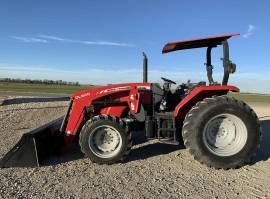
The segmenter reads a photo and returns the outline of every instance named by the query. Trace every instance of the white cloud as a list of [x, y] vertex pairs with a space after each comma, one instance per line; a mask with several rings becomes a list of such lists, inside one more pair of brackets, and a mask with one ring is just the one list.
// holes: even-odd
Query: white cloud
[[59, 41], [64, 41], [62, 42], [68, 41], [72, 41], [70, 40], [58, 37], [48, 35], [44, 35], [42, 34], [37, 37], [39, 37], [45, 39]]
[[[98, 67], [89, 67], [88, 69], [72, 70], [64, 70], [41, 66], [22, 66], [10, 64], [0, 64], [0, 78], [6, 78], [4, 77], [27, 79], [27, 78], [36, 79], [50, 79], [55, 80], [74, 81], [78, 81], [84, 84], [95, 84], [104, 85], [110, 83], [141, 82], [142, 80], [142, 69], [121, 69], [117, 70], [107, 69], [101, 69]], [[270, 71], [266, 72], [246, 73], [240, 73], [231, 75], [229, 82], [232, 85], [238, 86], [241, 90], [243, 92], [266, 93], [270, 94], [270, 89], [268, 85], [270, 85]], [[194, 72], [183, 72], [179, 70], [175, 71], [157, 70], [149, 70], [149, 82], [157, 82], [161, 83], [160, 77], [162, 76], [173, 80], [179, 83], [186, 82], [189, 78], [193, 82], [206, 81], [206, 73], [204, 72], [194, 74]], [[221, 82], [222, 78], [222, 73], [215, 73], [213, 78], [217, 81]], [[29, 76], [29, 71], [31, 71], [31, 76]], [[133, 66], [128, 68], [134, 68]]]
[[115, 46], [130, 47], [134, 47], [134, 45], [133, 44], [123, 43], [112, 42], [106, 41], [96, 41], [98, 42], [94, 41], [76, 41], [79, 43], [91, 45], [102, 45]]
[[30, 43], [44, 43], [55, 42], [74, 43], [82, 44], [87, 45], [93, 45], [110, 46], [129, 47], [133, 47], [136, 45], [128, 43], [124, 43], [108, 41], [94, 41], [80, 40], [76, 40], [65, 38], [58, 37], [49, 35], [40, 34], [40, 35], [33, 37], [29, 37], [13, 36], [12, 38], [17, 40], [21, 42]]
[[22, 42], [29, 43], [47, 43], [49, 42], [45, 39], [33, 37], [21, 37], [13, 36], [15, 37], [11, 37]]
[[250, 24], [249, 23], [248, 28], [247, 32], [242, 36], [247, 39], [248, 38], [252, 35], [254, 34], [255, 26]]

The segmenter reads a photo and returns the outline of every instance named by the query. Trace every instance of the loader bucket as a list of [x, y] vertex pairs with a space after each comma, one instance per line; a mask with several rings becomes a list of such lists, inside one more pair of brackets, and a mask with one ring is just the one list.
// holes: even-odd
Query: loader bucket
[[24, 134], [16, 145], [1, 159], [0, 164], [0, 168], [15, 167], [37, 167], [41, 165], [47, 157], [58, 152], [63, 143], [62, 135], [59, 130], [63, 120], [63, 116], [57, 119], [43, 125], [29, 132]]

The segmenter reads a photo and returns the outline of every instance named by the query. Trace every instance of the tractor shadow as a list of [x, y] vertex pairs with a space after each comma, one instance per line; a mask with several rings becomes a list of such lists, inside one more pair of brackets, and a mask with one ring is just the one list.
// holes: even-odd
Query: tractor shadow
[[[183, 149], [185, 147], [182, 145], [178, 145], [178, 146], [160, 143], [153, 143], [147, 141], [144, 136], [143, 132], [135, 132], [133, 135], [133, 147], [128, 157], [123, 163], [127, 163], [132, 161], [141, 160], [160, 155], [167, 154], [168, 154], [177, 150]], [[57, 165], [73, 161], [79, 160], [85, 158], [83, 154], [80, 150], [80, 147], [78, 142], [77, 141], [74, 145], [62, 154], [57, 156], [53, 156], [46, 160], [41, 164], [44, 166], [48, 166]], [[142, 145], [143, 146], [135, 147], [138, 145]]]
[[[161, 143], [154, 143], [152, 144], [150, 143], [134, 149], [133, 148], [130, 155], [127, 161], [134, 161], [142, 159], [146, 159], [150, 157], [166, 154], [168, 154], [177, 150], [180, 150], [185, 148], [186, 147], [182, 144], [178, 145], [179, 146], [165, 144]], [[258, 162], [268, 160], [270, 157], [270, 119], [265, 119], [270, 117], [267, 117], [269, 116], [261, 118], [260, 122], [262, 130], [262, 136], [261, 145], [259, 150], [254, 158], [251, 163], [252, 165]], [[134, 138], [135, 142], [134, 145], [137, 145], [142, 144], [146, 141], [143, 135], [144, 134], [135, 134]]]
[[168, 154], [177, 150], [184, 149], [184, 145], [183, 144], [177, 145], [166, 144], [157, 142], [153, 143], [149, 142], [145, 139], [144, 134], [140, 132], [136, 132], [133, 136], [134, 141], [133, 146], [139, 145], [143, 145], [135, 148], [133, 147], [131, 152], [129, 156], [126, 161], [127, 162], [135, 161], [137, 160], [141, 160], [156, 156]]
[[266, 120], [261, 120], [260, 122], [262, 129], [262, 136], [261, 145], [259, 150], [254, 158], [252, 162], [252, 164], [256, 164], [254, 163], [267, 160], [270, 158], [270, 119], [264, 119]]
[[79, 144], [76, 142], [73, 146], [63, 153], [58, 155], [55, 155], [45, 160], [42, 164], [42, 166], [49, 166], [58, 165], [64, 163], [71, 162], [76, 160], [83, 159], [84, 157], [83, 153], [81, 152]]
[[[129, 156], [125, 162], [126, 163], [134, 161], [147, 159], [151, 157], [168, 154], [177, 150], [180, 150], [185, 148], [183, 144], [178, 145], [174, 145], [166, 144], [155, 142], [148, 142], [145, 138], [143, 132], [135, 132], [133, 135], [133, 147]], [[252, 165], [258, 162], [266, 160], [270, 158], [270, 119], [266, 119], [260, 121], [262, 128], [262, 137], [263, 137], [260, 149], [257, 153], [251, 164]], [[76, 143], [67, 151], [63, 154], [59, 156], [55, 156], [51, 158], [44, 162], [44, 166], [52, 165], [56, 165], [76, 160], [83, 159], [84, 155], [81, 153], [79, 144]]]

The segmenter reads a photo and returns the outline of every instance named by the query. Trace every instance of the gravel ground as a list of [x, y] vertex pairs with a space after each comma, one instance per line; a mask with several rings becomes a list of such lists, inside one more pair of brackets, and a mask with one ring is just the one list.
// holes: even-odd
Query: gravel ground
[[[60, 157], [52, 157], [49, 161], [49, 166], [45, 166], [38, 168], [14, 168], [0, 169], [0, 198], [270, 198], [270, 146], [270, 105], [266, 104], [251, 104], [260, 117], [262, 124], [264, 137], [261, 149], [252, 164], [236, 170], [215, 170], [200, 164], [191, 157], [186, 149], [180, 146], [176, 146], [161, 144], [154, 141], [144, 143], [139, 135], [135, 135], [138, 139], [133, 147], [133, 149], [126, 163], [110, 165], [99, 165], [92, 163], [87, 159], [83, 157], [79, 150], [78, 146], [75, 146]], [[40, 125], [64, 114], [68, 102], [35, 102], [33, 103], [11, 104], [0, 107], [0, 158], [18, 141], [22, 134]]]

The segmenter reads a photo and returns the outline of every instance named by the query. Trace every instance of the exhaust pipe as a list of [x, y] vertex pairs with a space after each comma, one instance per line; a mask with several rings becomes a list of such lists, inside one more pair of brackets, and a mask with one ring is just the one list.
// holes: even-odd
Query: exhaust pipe
[[143, 58], [144, 56], [143, 61], [143, 83], [147, 83], [148, 81], [148, 59], [145, 53], [143, 51]]

